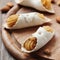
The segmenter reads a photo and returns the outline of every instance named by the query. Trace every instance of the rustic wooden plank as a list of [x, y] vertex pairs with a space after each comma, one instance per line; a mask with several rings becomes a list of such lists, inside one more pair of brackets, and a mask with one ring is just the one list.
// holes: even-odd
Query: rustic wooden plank
[[[6, 50], [3, 44], [2, 42], [2, 44], [1, 47], [2, 45], [1, 50], [1, 60], [8, 60], [8, 55]], [[2, 24], [3, 22], [4, 17], [5, 19], [5, 14], [2, 14]]]
[[2, 60], [8, 60], [8, 55], [6, 50], [5, 49], [4, 45], [2, 43], [2, 46], [1, 53], [2, 51], [1, 56]]
[[[2, 44], [1, 51], [1, 56], [2, 60], [13, 60], [15, 59], [11, 56], [10, 55], [7, 51], [5, 47], [4, 48], [4, 44]], [[6, 17], [6, 14], [2, 14], [2, 19], [3, 21]], [[2, 23], [3, 23], [3, 22], [2, 21]]]
[[15, 60], [8, 52], [5, 47], [3, 43], [2, 45], [1, 52], [1, 60]]
[[1, 49], [2, 42], [1, 39], [1, 10], [0, 12], [0, 51]]
[[13, 58], [11, 58], [13, 57], [9, 55], [8, 60], [16, 60]]
[[[0, 13], [0, 60], [1, 60], [1, 47], [2, 43], [1, 38], [1, 10]], [[0, 1], [1, 3], [1, 0]], [[0, 4], [0, 6], [1, 6], [1, 5]]]
[[[3, 42], [2, 44], [1, 35], [1, 22], [4, 22], [1, 20], [5, 19], [5, 14], [1, 14], [1, 11], [0, 14], [0, 60], [15, 60], [7, 51], [5, 48]], [[14, 3], [15, 5], [14, 0], [0, 0], [0, 8], [1, 8], [8, 2], [13, 2], [13, 5]]]
[[1, 49], [0, 51], [0, 60], [1, 60]]
[[1, 55], [1, 60], [14, 60], [14, 58], [9, 54], [4, 46], [4, 44], [2, 44]]
[[[2, 43], [2, 48], [0, 54], [2, 58], [0, 59], [3, 60], [16, 60], [12, 58], [6, 50], [3, 44]], [[6, 0], [7, 2], [10, 1], [14, 2], [12, 1], [14, 0], [8, 0], [9, 1]], [[4, 16], [6, 15], [2, 15], [2, 19], [3, 17]], [[2, 0], [2, 1], [3, 1], [4, 0]], [[4, 3], [5, 3], [5, 2], [4, 1]], [[32, 59], [31, 58], [31, 60], [32, 60]]]
[[1, 47], [2, 43], [1, 36], [1, 10], [0, 13], [0, 60], [1, 60]]

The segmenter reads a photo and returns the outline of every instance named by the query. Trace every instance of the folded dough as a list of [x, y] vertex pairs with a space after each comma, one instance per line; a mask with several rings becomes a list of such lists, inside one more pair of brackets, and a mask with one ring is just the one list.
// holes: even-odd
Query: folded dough
[[32, 12], [30, 13], [26, 13], [18, 15], [12, 15], [9, 17], [8, 18], [6, 24], [4, 24], [4, 27], [8, 29], [18, 29], [28, 27], [39, 25], [46, 23], [51, 21], [52, 20], [46, 17], [42, 14], [36, 12]]
[[31, 52], [39, 50], [39, 49], [45, 45], [52, 39], [54, 35], [54, 31], [51, 27], [47, 26], [42, 26], [44, 27], [39, 27], [39, 29], [34, 33], [33, 33], [31, 37], [29, 37], [23, 41], [22, 45], [21, 46], [21, 50], [24, 52], [31, 53]]
[[15, 0], [16, 3], [21, 5], [31, 7], [36, 9], [40, 11], [45, 11], [51, 13], [55, 13], [52, 6], [51, 1], [52, 0]]

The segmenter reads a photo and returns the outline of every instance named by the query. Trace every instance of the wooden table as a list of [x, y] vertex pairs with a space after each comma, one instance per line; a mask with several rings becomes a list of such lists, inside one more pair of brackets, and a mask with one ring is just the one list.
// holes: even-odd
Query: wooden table
[[[15, 60], [7, 51], [5, 48], [3, 42], [2, 44], [1, 32], [1, 27], [2, 21], [5, 17], [6, 13], [2, 14], [0, 10], [0, 60]], [[0, 0], [0, 8], [1, 8], [8, 2], [13, 2], [14, 4], [14, 0]]]
[[[0, 10], [0, 60], [16, 60], [14, 58], [10, 56], [10, 55], [5, 48], [3, 42], [2, 44], [1, 33], [1, 25], [3, 24], [1, 24], [3, 20], [4, 18], [5, 20], [6, 14], [2, 14]], [[0, 0], [0, 8], [1, 8], [8, 2], [13, 2], [15, 5], [14, 0]], [[43, 60], [45, 60], [44, 58]], [[60, 15], [60, 14], [59, 13], [59, 15]], [[32, 60], [32, 59], [31, 58], [31, 60]]]

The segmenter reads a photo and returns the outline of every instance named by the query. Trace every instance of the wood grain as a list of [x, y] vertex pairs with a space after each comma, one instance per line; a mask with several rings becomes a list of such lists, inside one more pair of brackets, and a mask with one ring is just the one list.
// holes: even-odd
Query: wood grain
[[[3, 19], [5, 19], [6, 14], [2, 14], [0, 10], [0, 60], [15, 60], [8, 52], [5, 47], [2, 41], [1, 34], [1, 27], [2, 29], [1, 25], [3, 21]], [[0, 9], [8, 2], [13, 2], [13, 4], [15, 4], [14, 0], [0, 0]]]
[[2, 44], [1, 35], [1, 10], [0, 13], [0, 60], [1, 60], [1, 48]]
[[[1, 44], [1, 51], [0, 50], [1, 60], [14, 60], [9, 54], [6, 50], [3, 44]], [[32, 58], [28, 60], [40, 60], [41, 59], [41, 60], [48, 60], [48, 59], [41, 59], [41, 57], [40, 57], [41, 53], [39, 53], [41, 51], [39, 50], [39, 52], [36, 53], [39, 55], [37, 56], [34, 54], [34, 58]], [[15, 31], [13, 33], [15, 37], [18, 41], [19, 42], [20, 39], [20, 34], [18, 35], [18, 33], [21, 33], [17, 30], [17, 31]], [[59, 54], [60, 52], [59, 51], [60, 51], [60, 49], [58, 49], [58, 51], [54, 50], [57, 54], [53, 53], [55, 55], [51, 57], [54, 57], [57, 60], [57, 59], [60, 60], [60, 57], [58, 57], [56, 58], [57, 55], [60, 55], [60, 54]], [[57, 14], [54, 15], [47, 16], [53, 19], [52, 20], [55, 20], [55, 18], [52, 17], [56, 17], [57, 15], [60, 15], [59, 11], [56, 11]], [[59, 7], [57, 7], [57, 5], [56, 6], [54, 6], [55, 11], [57, 9], [57, 10], [60, 10], [60, 8]], [[2, 19], [0, 19], [0, 20], [3, 20], [5, 18], [5, 14], [2, 15]], [[60, 25], [57, 24], [57, 26], [53, 25], [53, 28], [54, 28], [58, 26], [59, 27]], [[52, 45], [54, 46], [54, 43], [51, 41], [52, 42], [52, 45], [51, 46], [49, 44], [51, 43], [48, 44], [50, 48]], [[59, 48], [60, 47], [60, 45], [57, 43], [57, 48]], [[55, 30], [59, 31], [59, 28]], [[21, 9], [22, 12], [23, 12], [22, 9], [24, 10], [24, 8]], [[44, 47], [45, 49], [46, 47]], [[39, 58], [37, 59], [37, 57]], [[19, 37], [19, 40], [18, 37]], [[55, 21], [55, 22], [57, 22]], [[56, 49], [56, 47], [55, 48]], [[10, 0], [11, 1], [11, 0]], [[4, 3], [5, 3], [5, 2]], [[56, 8], [57, 7], [57, 8]], [[27, 12], [27, 11], [26, 11]], [[19, 12], [18, 12], [19, 13]], [[45, 14], [46, 15], [46, 14]], [[28, 33], [28, 32], [27, 32]], [[55, 41], [54, 41], [55, 42]], [[42, 52], [43, 53], [43, 52]], [[36, 56], [36, 57], [35, 56]], [[35, 59], [34, 59], [35, 58]]]
[[1, 19], [2, 19], [1, 10], [0, 13], [0, 51], [1, 49], [1, 43], [2, 45], [1, 40], [1, 22], [2, 24]]
[[[5, 47], [3, 43], [2, 42], [1, 49], [1, 56], [2, 60], [6, 60], [13, 59], [14, 60], [14, 59], [8, 52]], [[2, 20], [6, 18], [6, 15], [5, 17], [6, 14], [2, 14]], [[10, 57], [10, 58], [9, 59], [9, 57]]]

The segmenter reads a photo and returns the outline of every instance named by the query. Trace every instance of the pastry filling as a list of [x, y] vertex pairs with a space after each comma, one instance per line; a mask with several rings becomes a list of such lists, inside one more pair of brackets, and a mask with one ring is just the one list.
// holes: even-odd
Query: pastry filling
[[49, 10], [51, 9], [51, 0], [41, 0], [44, 7]]
[[32, 37], [27, 40], [25, 42], [23, 46], [26, 50], [30, 51], [34, 49], [35, 48], [37, 43], [37, 39], [34, 37]]
[[45, 16], [42, 14], [38, 13], [38, 16], [43, 19], [45, 19]]
[[43, 26], [43, 28], [47, 31], [52, 33], [53, 31], [53, 29], [49, 26]]
[[8, 17], [7, 22], [8, 27], [13, 27], [11, 26], [15, 25], [16, 22], [18, 18], [18, 15], [12, 15]]

